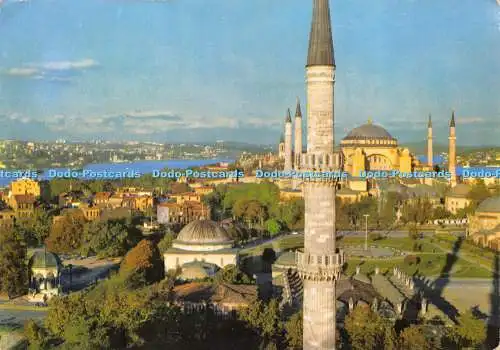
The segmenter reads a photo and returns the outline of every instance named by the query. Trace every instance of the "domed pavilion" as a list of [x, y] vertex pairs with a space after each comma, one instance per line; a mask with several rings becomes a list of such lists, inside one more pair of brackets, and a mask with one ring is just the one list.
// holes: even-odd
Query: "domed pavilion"
[[33, 301], [45, 301], [56, 295], [60, 295], [60, 280], [62, 268], [62, 263], [60, 258], [56, 254], [49, 252], [45, 249], [41, 249], [34, 252], [29, 261], [29, 277], [30, 299]]
[[480, 203], [476, 210], [475, 215], [470, 218], [469, 229], [469, 233], [476, 243], [500, 251], [500, 196], [494, 196], [487, 199]]
[[182, 268], [183, 272], [181, 275], [189, 279], [213, 276], [217, 270], [231, 264], [238, 265], [238, 249], [234, 248], [234, 242], [230, 237], [226, 230], [215, 222], [208, 220], [195, 220], [185, 226], [181, 231], [169, 250], [164, 254], [165, 268], [166, 271], [173, 269]]

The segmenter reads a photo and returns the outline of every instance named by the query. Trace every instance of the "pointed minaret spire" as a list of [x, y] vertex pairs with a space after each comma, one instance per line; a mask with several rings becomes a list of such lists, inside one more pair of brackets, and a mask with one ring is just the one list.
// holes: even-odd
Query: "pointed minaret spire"
[[456, 137], [455, 116], [455, 112], [453, 109], [450, 123], [449, 136], [449, 142], [448, 165], [449, 171], [451, 175], [450, 182], [451, 187], [457, 186], [456, 162], [457, 164], [456, 157]]
[[285, 121], [286, 123], [290, 123], [292, 122], [291, 119], [291, 112], [289, 108], [287, 109], [287, 113]]
[[289, 108], [288, 107], [285, 123], [285, 130], [284, 149], [285, 155], [284, 153], [285, 158], [284, 169], [286, 171], [292, 170], [293, 164], [293, 153], [292, 146], [293, 148], [292, 142], [293, 144], [292, 133], [292, 127], [291, 112]]
[[296, 110], [295, 117], [302, 117], [301, 107], [300, 105], [300, 101], [298, 97], [297, 98]]
[[301, 165], [302, 153], [303, 146], [302, 145], [302, 114], [301, 110], [300, 101], [297, 96], [297, 103], [296, 108], [295, 119], [294, 130], [295, 128], [294, 137], [294, 160], [293, 169], [299, 169]]
[[433, 134], [432, 121], [431, 114], [429, 114], [428, 123], [427, 146], [427, 164], [429, 167], [433, 167]]
[[313, 17], [310, 34], [308, 55], [307, 66], [335, 66], [334, 52], [333, 45], [329, 0], [314, 0]]

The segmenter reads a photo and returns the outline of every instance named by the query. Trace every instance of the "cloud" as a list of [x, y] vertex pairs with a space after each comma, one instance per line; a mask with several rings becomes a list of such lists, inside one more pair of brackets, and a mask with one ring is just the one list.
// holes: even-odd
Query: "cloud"
[[11, 68], [7, 70], [6, 70], [5, 74], [8, 75], [12, 76], [29, 77], [33, 77], [39, 74], [39, 70], [35, 68], [21, 67], [19, 68]]
[[[176, 130], [182, 133], [192, 130], [215, 130], [219, 129], [230, 130], [241, 130], [246, 128], [259, 129], [265, 127], [269, 130], [273, 130], [274, 126], [278, 127], [280, 123], [272, 122], [265, 118], [252, 118], [242, 121], [232, 117], [215, 116], [215, 117], [184, 116], [165, 110], [134, 110], [136, 111], [122, 113], [99, 115], [84, 116], [74, 115], [55, 115], [46, 117], [38, 120], [44, 124], [52, 132], [77, 136], [86, 136], [101, 135], [105, 133], [117, 135], [142, 136], [154, 135], [160, 133]], [[23, 117], [26, 123], [33, 119]]]
[[43, 70], [48, 71], [58, 71], [79, 70], [83, 70], [97, 67], [99, 64], [98, 62], [89, 58], [76, 61], [53, 61], [44, 63], [32, 64], [29, 66], [37, 67]]
[[456, 123], [459, 124], [465, 124], [463, 125], [472, 124], [481, 124], [486, 122], [488, 121], [484, 118], [480, 117], [457, 117], [456, 119]]
[[96, 60], [88, 58], [74, 61], [53, 61], [41, 63], [31, 63], [23, 65], [19, 67], [15, 67], [5, 70], [4, 74], [13, 77], [32, 79], [58, 83], [71, 83], [73, 80], [70, 76], [78, 72], [98, 67], [100, 65]]

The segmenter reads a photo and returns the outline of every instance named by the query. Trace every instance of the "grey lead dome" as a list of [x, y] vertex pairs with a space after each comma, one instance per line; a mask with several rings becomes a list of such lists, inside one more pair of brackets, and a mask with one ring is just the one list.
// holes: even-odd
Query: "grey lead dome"
[[369, 123], [367, 123], [356, 128], [351, 131], [343, 140], [364, 139], [374, 139], [395, 140], [392, 136], [387, 130], [380, 126]]
[[176, 241], [180, 243], [191, 244], [206, 244], [227, 243], [232, 241], [226, 231], [220, 226], [216, 222], [208, 220], [195, 220], [185, 226], [180, 232], [178, 236]]

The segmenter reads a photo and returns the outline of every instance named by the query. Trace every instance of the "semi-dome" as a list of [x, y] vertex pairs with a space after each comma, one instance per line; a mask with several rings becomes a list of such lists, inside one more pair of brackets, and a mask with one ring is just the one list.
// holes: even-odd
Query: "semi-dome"
[[370, 122], [362, 125], [352, 130], [344, 139], [345, 140], [373, 139], [386, 140], [395, 140], [392, 136], [387, 130], [382, 127], [378, 125], [373, 124]]
[[57, 268], [63, 265], [58, 255], [52, 253], [45, 250], [39, 250], [34, 252], [34, 253], [30, 259], [29, 265], [33, 268]]
[[179, 277], [182, 280], [187, 280], [204, 279], [209, 277], [213, 277], [217, 269], [217, 266], [213, 264], [203, 262], [195, 261], [196, 262], [187, 263], [182, 266], [182, 271]]
[[482, 202], [481, 202], [476, 211], [481, 212], [500, 213], [500, 196], [494, 196], [496, 197], [492, 197], [488, 198]]
[[232, 241], [225, 229], [218, 225], [216, 222], [208, 220], [195, 220], [185, 226], [180, 232], [178, 236], [176, 242], [184, 244], [194, 244], [198, 245], [203, 244], [213, 244], [226, 243]]

